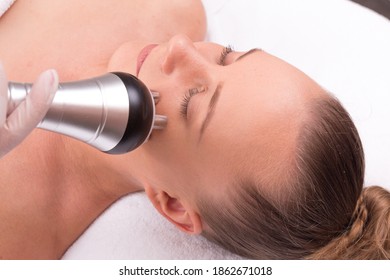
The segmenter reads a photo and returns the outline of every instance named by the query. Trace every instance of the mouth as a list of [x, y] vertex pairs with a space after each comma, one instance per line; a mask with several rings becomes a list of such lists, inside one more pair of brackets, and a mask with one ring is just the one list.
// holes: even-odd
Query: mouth
[[140, 52], [138, 56], [137, 61], [136, 75], [138, 78], [138, 76], [143, 64], [150, 53], [156, 46], [159, 46], [156, 44], [151, 44], [146, 46], [140, 51]]

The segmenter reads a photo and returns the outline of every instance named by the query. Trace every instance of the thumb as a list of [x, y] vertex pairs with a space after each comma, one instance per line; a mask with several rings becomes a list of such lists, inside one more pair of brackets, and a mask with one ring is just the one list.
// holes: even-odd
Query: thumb
[[7, 81], [2, 64], [0, 63], [0, 127], [4, 124], [6, 120], [7, 106], [8, 97], [7, 86]]
[[20, 141], [30, 133], [44, 117], [48, 110], [56, 92], [58, 87], [58, 76], [55, 70], [49, 70], [42, 73], [34, 83], [31, 90], [24, 101], [19, 104], [15, 110], [11, 113], [7, 119], [6, 127], [8, 128], [9, 133], [15, 137], [14, 141]]

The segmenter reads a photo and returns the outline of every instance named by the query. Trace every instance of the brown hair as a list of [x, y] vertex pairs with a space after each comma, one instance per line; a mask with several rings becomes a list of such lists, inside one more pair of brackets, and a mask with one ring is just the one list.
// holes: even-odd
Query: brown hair
[[358, 133], [349, 115], [338, 100], [330, 96], [313, 98], [307, 107], [309, 116], [300, 129], [297, 143], [294, 163], [285, 174], [289, 174], [285, 186], [277, 186], [281, 189], [292, 190], [293, 195], [286, 195], [285, 200], [273, 199], [266, 192], [274, 186], [266, 186], [244, 181], [239, 184], [230, 195], [231, 200], [216, 204], [211, 198], [199, 201], [200, 214], [209, 228], [203, 232], [205, 237], [242, 256], [257, 259], [390, 259], [390, 242], [389, 238], [390, 220], [390, 193], [379, 187], [363, 188], [364, 174], [364, 153]]

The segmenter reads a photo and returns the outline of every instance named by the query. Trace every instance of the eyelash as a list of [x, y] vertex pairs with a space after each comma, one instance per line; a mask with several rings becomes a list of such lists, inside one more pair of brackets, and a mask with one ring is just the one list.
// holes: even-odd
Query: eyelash
[[228, 54], [232, 52], [233, 52], [233, 48], [229, 45], [225, 47], [224, 47], [220, 55], [218, 63], [219, 65], [223, 66], [225, 65], [225, 61]]
[[[182, 116], [186, 118], [187, 117], [187, 113], [188, 107], [190, 100], [193, 96], [206, 90], [202, 87], [200, 88], [195, 88], [189, 89], [187, 93], [185, 94], [181, 103], [181, 108], [180, 112]], [[219, 57], [218, 62], [219, 65], [224, 66], [226, 58], [229, 53], [233, 52], [233, 48], [229, 45], [225, 47], [224, 47]]]
[[187, 93], [185, 94], [181, 103], [181, 109], [180, 111], [182, 116], [187, 117], [187, 113], [189, 102], [192, 97], [197, 94], [205, 91], [205, 88], [201, 87], [202, 88], [195, 88], [189, 89]]

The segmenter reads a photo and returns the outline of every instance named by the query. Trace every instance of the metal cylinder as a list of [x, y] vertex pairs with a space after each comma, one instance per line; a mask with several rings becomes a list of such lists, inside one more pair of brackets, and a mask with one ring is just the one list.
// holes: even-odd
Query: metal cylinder
[[[152, 94], [146, 86], [136, 77], [126, 73], [116, 72], [107, 74], [94, 78], [74, 82], [60, 83], [52, 104], [44, 119], [38, 124], [39, 128], [69, 136], [86, 143], [104, 152], [114, 154], [121, 154], [134, 150], [148, 139], [153, 128], [155, 118], [160, 124], [163, 117], [155, 116], [155, 99], [159, 97], [156, 93]], [[32, 84], [27, 84], [8, 82], [8, 97], [7, 116], [23, 100], [31, 89]]]

